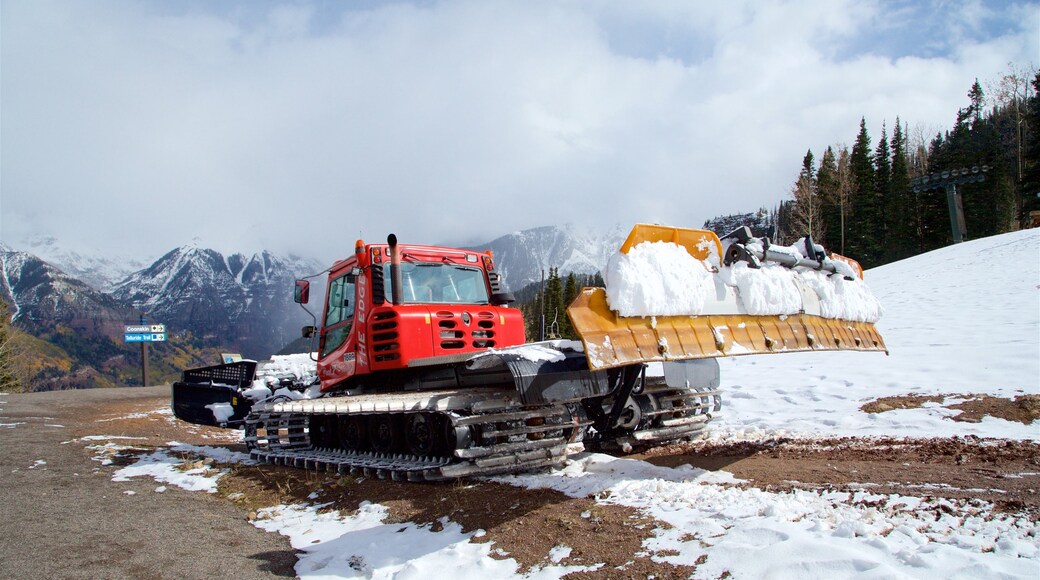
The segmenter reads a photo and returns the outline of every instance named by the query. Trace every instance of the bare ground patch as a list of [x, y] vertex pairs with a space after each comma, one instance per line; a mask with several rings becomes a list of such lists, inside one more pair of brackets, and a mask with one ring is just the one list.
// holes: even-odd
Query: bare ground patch
[[674, 466], [687, 464], [706, 469], [727, 471], [757, 487], [775, 491], [790, 489], [867, 490], [877, 493], [895, 493], [908, 496], [959, 499], [979, 499], [991, 502], [999, 509], [1010, 512], [1027, 511], [1032, 519], [1040, 519], [1040, 445], [1029, 441], [989, 440], [970, 437], [910, 439], [878, 438], [782, 439], [758, 442], [696, 442], [667, 446], [652, 450], [638, 457], [659, 465]]
[[1010, 400], [986, 395], [978, 395], [967, 401], [950, 406], [950, 408], [963, 411], [952, 420], [977, 423], [986, 415], [1011, 421], [1019, 422], [1027, 425], [1040, 418], [1040, 395], [1022, 395]]
[[[969, 394], [959, 398], [968, 399], [962, 402], [946, 406], [945, 408], [959, 410], [960, 414], [950, 417], [956, 421], [978, 423], [985, 415], [1022, 423], [1027, 425], [1040, 418], [1040, 395], [1025, 395], [1017, 396], [1012, 399], [982, 395]], [[905, 395], [879, 398], [860, 407], [861, 411], [868, 413], [880, 413], [897, 409], [919, 408], [926, 403], [935, 403], [942, 404], [949, 396], [937, 395], [927, 396]]]
[[942, 403], [944, 397], [940, 396], [903, 395], [901, 396], [883, 397], [870, 402], [860, 407], [860, 410], [867, 413], [879, 413], [897, 409], [904, 409], [919, 408], [928, 402], [937, 403]]

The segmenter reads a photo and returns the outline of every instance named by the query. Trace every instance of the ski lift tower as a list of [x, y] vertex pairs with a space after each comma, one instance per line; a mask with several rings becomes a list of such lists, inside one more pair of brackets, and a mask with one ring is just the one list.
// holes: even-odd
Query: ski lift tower
[[966, 236], [966, 226], [961, 195], [957, 191], [957, 184], [979, 183], [985, 180], [985, 175], [989, 168], [986, 164], [981, 167], [975, 165], [970, 169], [964, 168], [944, 171], [918, 177], [911, 180], [910, 184], [914, 193], [933, 190], [945, 189], [947, 197], [953, 240], [954, 244], [963, 242]]

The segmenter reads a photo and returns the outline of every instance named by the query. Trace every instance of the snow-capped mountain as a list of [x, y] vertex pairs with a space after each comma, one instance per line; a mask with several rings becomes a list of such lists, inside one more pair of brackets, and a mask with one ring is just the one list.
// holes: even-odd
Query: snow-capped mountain
[[112, 296], [99, 291], [49, 264], [35, 255], [25, 252], [14, 251], [3, 246], [0, 250], [0, 296], [8, 304], [11, 321], [31, 331], [41, 331], [61, 324], [93, 336], [117, 336], [128, 318], [129, 310]]
[[767, 236], [776, 240], [777, 219], [775, 215], [769, 213], [767, 209], [763, 208], [755, 212], [718, 216], [705, 221], [703, 228], [713, 231], [721, 237], [729, 234], [738, 228], [746, 226], [750, 228], [752, 235], [759, 237]]
[[606, 229], [595, 231], [570, 224], [561, 226], [548, 226], [524, 230], [500, 237], [486, 244], [474, 246], [470, 249], [482, 251], [489, 249], [493, 251], [497, 270], [503, 275], [509, 288], [515, 291], [541, 279], [542, 271], [556, 266], [561, 274], [569, 273], [592, 274], [599, 272], [605, 267], [610, 256], [618, 250], [630, 231], [630, 226], [616, 225]]
[[265, 251], [249, 256], [234, 254], [227, 256], [193, 243], [168, 252], [149, 267], [132, 274], [115, 287], [113, 295], [146, 315], [149, 322], [166, 324], [169, 332], [189, 331], [217, 347], [239, 349], [244, 355], [255, 358], [264, 358], [297, 336], [300, 325], [312, 322], [292, 300], [293, 282], [295, 278], [323, 269], [314, 262], [294, 256], [282, 257]]
[[87, 253], [69, 249], [53, 236], [40, 235], [29, 238], [22, 245], [25, 251], [57, 267], [67, 274], [84, 282], [98, 290], [109, 293], [120, 280], [124, 279], [132, 273], [145, 267], [146, 264], [128, 257], [107, 255], [98, 250]]

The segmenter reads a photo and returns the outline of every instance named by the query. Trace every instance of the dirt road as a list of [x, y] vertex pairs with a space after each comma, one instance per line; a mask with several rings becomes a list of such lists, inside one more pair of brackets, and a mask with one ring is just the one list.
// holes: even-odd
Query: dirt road
[[[489, 541], [526, 567], [545, 563], [549, 549], [561, 543], [573, 548], [568, 564], [605, 563], [600, 570], [579, 577], [607, 577], [621, 565], [627, 576], [687, 577], [691, 569], [670, 568], [640, 555], [642, 543], [659, 524], [630, 508], [598, 504], [594, 498], [572, 498], [550, 490], [528, 490], [483, 480], [435, 484], [409, 484], [329, 475], [271, 466], [231, 466], [216, 495], [173, 489], [156, 494], [157, 482], [144, 478], [115, 483], [111, 477], [120, 462], [134, 462], [134, 450], [113, 454], [118, 465], [105, 467], [93, 459], [98, 442], [78, 439], [90, 435], [140, 437], [129, 441], [142, 450], [166, 446], [171, 441], [245, 449], [228, 437], [228, 431], [190, 426], [169, 416], [166, 389], [150, 388], [0, 396], [0, 535], [0, 577], [114, 578], [291, 577], [296, 557], [282, 537], [261, 532], [248, 523], [257, 509], [281, 503], [308, 502], [308, 495], [320, 490], [322, 499], [349, 513], [365, 500], [388, 506], [393, 521], [427, 523], [437, 530], [441, 517], [460, 524], [465, 531], [487, 530], [478, 541]], [[1040, 471], [1040, 447], [1036, 443], [946, 439], [889, 440], [852, 438], [827, 440], [781, 440], [757, 443], [672, 445], [638, 457], [662, 465], [692, 465], [731, 472], [750, 486], [778, 491], [791, 488], [842, 490], [870, 489], [874, 492], [950, 498], [978, 498], [993, 502], [999, 508], [1040, 517], [1037, 478], [1015, 475]]]
[[156, 494], [157, 483], [147, 478], [117, 483], [112, 481], [112, 469], [100, 466], [77, 438], [92, 435], [120, 435], [149, 436], [140, 432], [131, 433], [117, 421], [105, 421], [121, 408], [140, 406], [156, 407], [168, 398], [168, 388], [156, 387], [0, 395], [0, 538], [0, 578], [262, 578], [294, 576], [295, 554], [283, 537], [258, 530], [243, 517], [242, 510], [217, 496], [172, 489]]

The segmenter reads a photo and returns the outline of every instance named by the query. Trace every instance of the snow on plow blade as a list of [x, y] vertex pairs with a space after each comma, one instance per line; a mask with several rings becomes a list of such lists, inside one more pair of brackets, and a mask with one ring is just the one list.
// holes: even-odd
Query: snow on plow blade
[[863, 275], [855, 262], [836, 255], [828, 256], [810, 240], [800, 240], [801, 248], [773, 246], [765, 239], [752, 238], [745, 227], [720, 240], [713, 232], [660, 226], [637, 225], [606, 269], [606, 288], [585, 288], [566, 311], [584, 345], [590, 369], [605, 369], [634, 363], [801, 351], [848, 350], [888, 352], [874, 324], [880, 314], [880, 305], [859, 278]]

